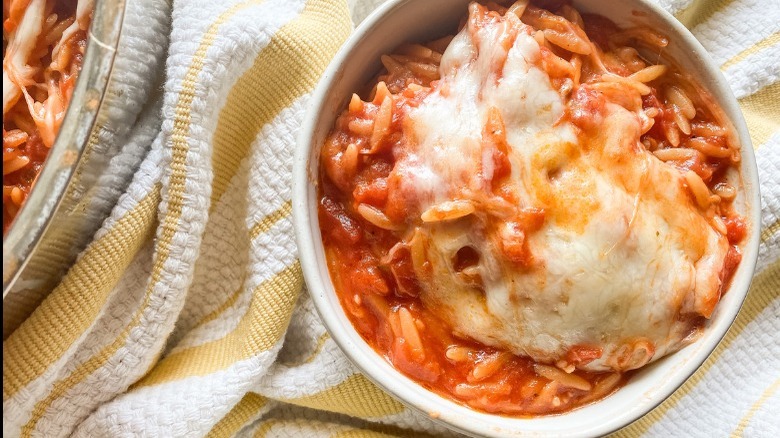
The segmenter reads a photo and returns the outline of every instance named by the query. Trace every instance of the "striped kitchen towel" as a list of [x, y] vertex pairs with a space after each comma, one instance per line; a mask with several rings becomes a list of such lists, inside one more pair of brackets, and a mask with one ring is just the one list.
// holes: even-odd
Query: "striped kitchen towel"
[[[352, 367], [326, 332], [305, 291], [291, 224], [290, 181], [295, 136], [306, 111], [308, 98], [329, 61], [357, 23], [380, 2], [368, 0], [176, 0], [173, 7], [160, 130], [131, 185], [92, 242], [56, 289], [3, 344], [3, 432], [9, 436], [330, 436], [357, 437], [448, 435], [446, 430], [382, 392]], [[780, 3], [776, 0], [658, 0], [692, 30], [722, 68], [744, 110], [756, 150], [764, 204], [759, 268], [744, 308], [723, 342], [697, 373], [667, 401], [616, 436], [780, 436], [780, 130]]]

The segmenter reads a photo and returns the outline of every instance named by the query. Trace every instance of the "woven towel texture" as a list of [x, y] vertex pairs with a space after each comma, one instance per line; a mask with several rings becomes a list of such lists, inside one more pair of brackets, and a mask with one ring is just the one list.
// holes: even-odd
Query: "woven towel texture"
[[[147, 52], [142, 65], [165, 62], [165, 79], [160, 97], [146, 92], [141, 134], [129, 137], [130, 146], [149, 148], [125, 194], [67, 276], [3, 344], [3, 432], [9, 436], [161, 436], [360, 437], [450, 435], [442, 426], [407, 408], [374, 386], [345, 358], [322, 325], [305, 290], [291, 225], [291, 167], [296, 135], [317, 80], [355, 25], [382, 1], [373, 0], [175, 0], [171, 6], [158, 1], [154, 19], [170, 22], [167, 51]], [[775, 0], [657, 0], [689, 27], [720, 65], [744, 111], [757, 154], [762, 196], [762, 233], [758, 272], [742, 312], [722, 343], [701, 369], [663, 404], [615, 436], [780, 436], [780, 173], [780, 3]], [[151, 78], [157, 73], [151, 69], [142, 73]], [[140, 48], [149, 40], [137, 39]]]

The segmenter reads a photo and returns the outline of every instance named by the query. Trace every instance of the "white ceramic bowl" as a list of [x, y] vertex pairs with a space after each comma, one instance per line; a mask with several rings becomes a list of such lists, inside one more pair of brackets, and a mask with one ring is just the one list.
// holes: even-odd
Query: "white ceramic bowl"
[[452, 429], [472, 435], [504, 437], [529, 436], [597, 436], [612, 432], [636, 420], [659, 404], [680, 386], [704, 361], [722, 338], [734, 320], [746, 295], [754, 271], [759, 241], [760, 207], [757, 173], [753, 151], [744, 120], [732, 92], [702, 46], [678, 21], [649, 0], [574, 0], [577, 10], [601, 14], [624, 26], [639, 23], [647, 24], [667, 35], [671, 41], [667, 51], [684, 69], [695, 74], [700, 83], [710, 91], [733, 123], [742, 146], [742, 173], [744, 192], [738, 203], [749, 224], [749, 231], [744, 243], [743, 259], [733, 278], [731, 286], [719, 304], [701, 339], [689, 346], [640, 369], [626, 386], [602, 400], [564, 414], [530, 419], [513, 418], [482, 413], [453, 402], [427, 390], [399, 372], [368, 345], [355, 330], [342, 309], [329, 277], [317, 218], [319, 155], [320, 149], [337, 116], [345, 108], [352, 91], [361, 90], [380, 69], [379, 57], [403, 43], [428, 40], [455, 31], [460, 18], [466, 15], [468, 0], [390, 0], [362, 23], [330, 64], [312, 98], [310, 110], [301, 130], [294, 164], [293, 187], [293, 208], [296, 236], [305, 278], [312, 298], [327, 328], [344, 353], [373, 381], [406, 405], [424, 412]]

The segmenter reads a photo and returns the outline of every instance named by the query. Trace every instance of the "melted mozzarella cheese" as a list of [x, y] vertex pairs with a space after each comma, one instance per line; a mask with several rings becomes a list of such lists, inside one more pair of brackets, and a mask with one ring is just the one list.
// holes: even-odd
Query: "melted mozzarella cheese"
[[[530, 62], [539, 57], [539, 47], [529, 34], [521, 34], [509, 51], [497, 44], [475, 45], [470, 32], [464, 30], [454, 38], [443, 57], [440, 68], [446, 84], [425, 99], [425, 103], [411, 112], [407, 120], [405, 134], [414, 140], [410, 144], [411, 153], [399, 161], [409, 191], [414, 191], [425, 207], [450, 199], [464, 188], [478, 193], [492, 177], [491, 161], [483, 158], [482, 131], [491, 107], [500, 109], [509, 134], [508, 139], [513, 145], [542, 142], [542, 138], [553, 138], [573, 142], [577, 139], [569, 125], [553, 126], [563, 113], [564, 107], [559, 94], [549, 86], [549, 77]], [[495, 41], [506, 26], [523, 26], [518, 22], [502, 25], [486, 26], [478, 31], [483, 41]], [[505, 58], [505, 68], [501, 71], [495, 71], [495, 63]]]
[[[463, 219], [422, 224], [430, 270], [419, 270], [423, 302], [450, 323], [457, 334], [545, 362], [558, 362], [579, 346], [602, 349], [601, 357], [578, 367], [590, 370], [625, 370], [635, 368], [689, 343], [700, 319], [709, 316], [720, 294], [719, 276], [728, 247], [727, 240], [710, 226], [686, 193], [680, 172], [656, 158], [639, 145], [640, 115], [615, 104], [605, 103], [604, 119], [598, 132], [585, 135], [563, 118], [566, 103], [538, 64], [540, 48], [525, 26], [510, 15], [504, 20], [487, 21], [477, 28], [472, 21], [454, 39], [442, 58], [440, 86], [407, 116], [404, 127], [409, 147], [396, 166], [404, 192], [411, 193], [421, 212], [445, 201], [470, 200], [477, 206], [476, 212]], [[493, 163], [485, 153], [485, 128], [490, 112], [497, 110], [503, 120], [511, 165], [510, 183], [520, 202], [508, 207], [491, 190]], [[523, 236], [532, 260], [529, 266], [518, 266], [502, 254], [501, 224], [518, 211], [530, 207], [545, 211], [543, 227]], [[479, 286], [455, 268], [458, 251], [469, 245], [481, 256], [472, 270], [478, 272]], [[511, 46], [493, 43], [508, 34], [515, 36]]]

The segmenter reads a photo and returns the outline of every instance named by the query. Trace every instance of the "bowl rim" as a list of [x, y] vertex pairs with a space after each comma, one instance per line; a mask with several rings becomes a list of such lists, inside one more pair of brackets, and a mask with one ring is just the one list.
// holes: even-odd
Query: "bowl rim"
[[44, 236], [69, 188], [71, 179], [80, 163], [82, 157], [89, 148], [90, 136], [110, 81], [116, 50], [120, 40], [126, 0], [97, 0], [94, 5], [93, 15], [87, 34], [87, 43], [84, 60], [75, 87], [59, 132], [29, 195], [17, 214], [3, 239], [3, 299], [10, 292]]
[[[321, 113], [326, 107], [330, 91], [339, 79], [341, 70], [355, 48], [370, 34], [372, 29], [389, 15], [402, 9], [410, 0], [389, 0], [373, 11], [357, 28], [335, 56], [323, 74], [309, 101], [309, 107], [298, 136], [293, 164], [292, 203], [294, 229], [304, 278], [316, 309], [330, 335], [348, 359], [371, 381], [405, 405], [426, 415], [436, 422], [456, 431], [470, 435], [511, 436], [544, 433], [562, 433], [554, 430], [507, 430], [502, 427], [485, 429], [483, 423], [474, 422], [472, 417], [486, 416], [517, 424], [548, 418], [560, 418], [568, 414], [527, 418], [491, 415], [463, 406], [426, 389], [397, 370], [359, 336], [339, 305], [334, 309], [328, 300], [327, 284], [333, 285], [329, 276], [322, 277], [316, 250], [322, 247], [317, 216], [311, 216], [308, 194], [314, 182], [309, 170], [312, 150], [318, 147], [313, 141]], [[661, 390], [656, 391], [649, 402], [601, 426], [575, 432], [573, 436], [587, 436], [608, 434], [631, 424], [658, 406], [685, 383], [701, 366], [721, 341], [735, 320], [747, 295], [757, 262], [760, 232], [761, 207], [757, 166], [751, 140], [744, 117], [734, 96], [724, 77], [700, 42], [671, 14], [651, 0], [633, 0], [670, 27], [667, 34], [681, 37], [681, 45], [691, 49], [704, 60], [701, 70], [715, 80], [707, 88], [713, 96], [718, 97], [724, 112], [730, 120], [739, 139], [742, 158], [741, 177], [747, 197], [745, 218], [750, 221], [748, 234], [743, 245], [743, 258], [738, 268], [739, 280], [735, 273], [728, 290], [728, 296], [738, 295], [737, 302], [730, 308], [718, 307], [717, 312], [726, 312], [718, 322], [718, 327], [706, 327], [711, 334], [684, 348], [692, 348], [691, 358], [670, 372], [670, 376]], [[458, 414], [445, 416], [443, 412], [430, 408], [435, 405], [451, 408]], [[587, 406], [595, 406], [616, 394], [612, 394]], [[312, 224], [316, 225], [317, 235], [313, 236]], [[654, 367], [662, 358], [647, 367]], [[409, 388], [409, 382], [418, 389]]]

